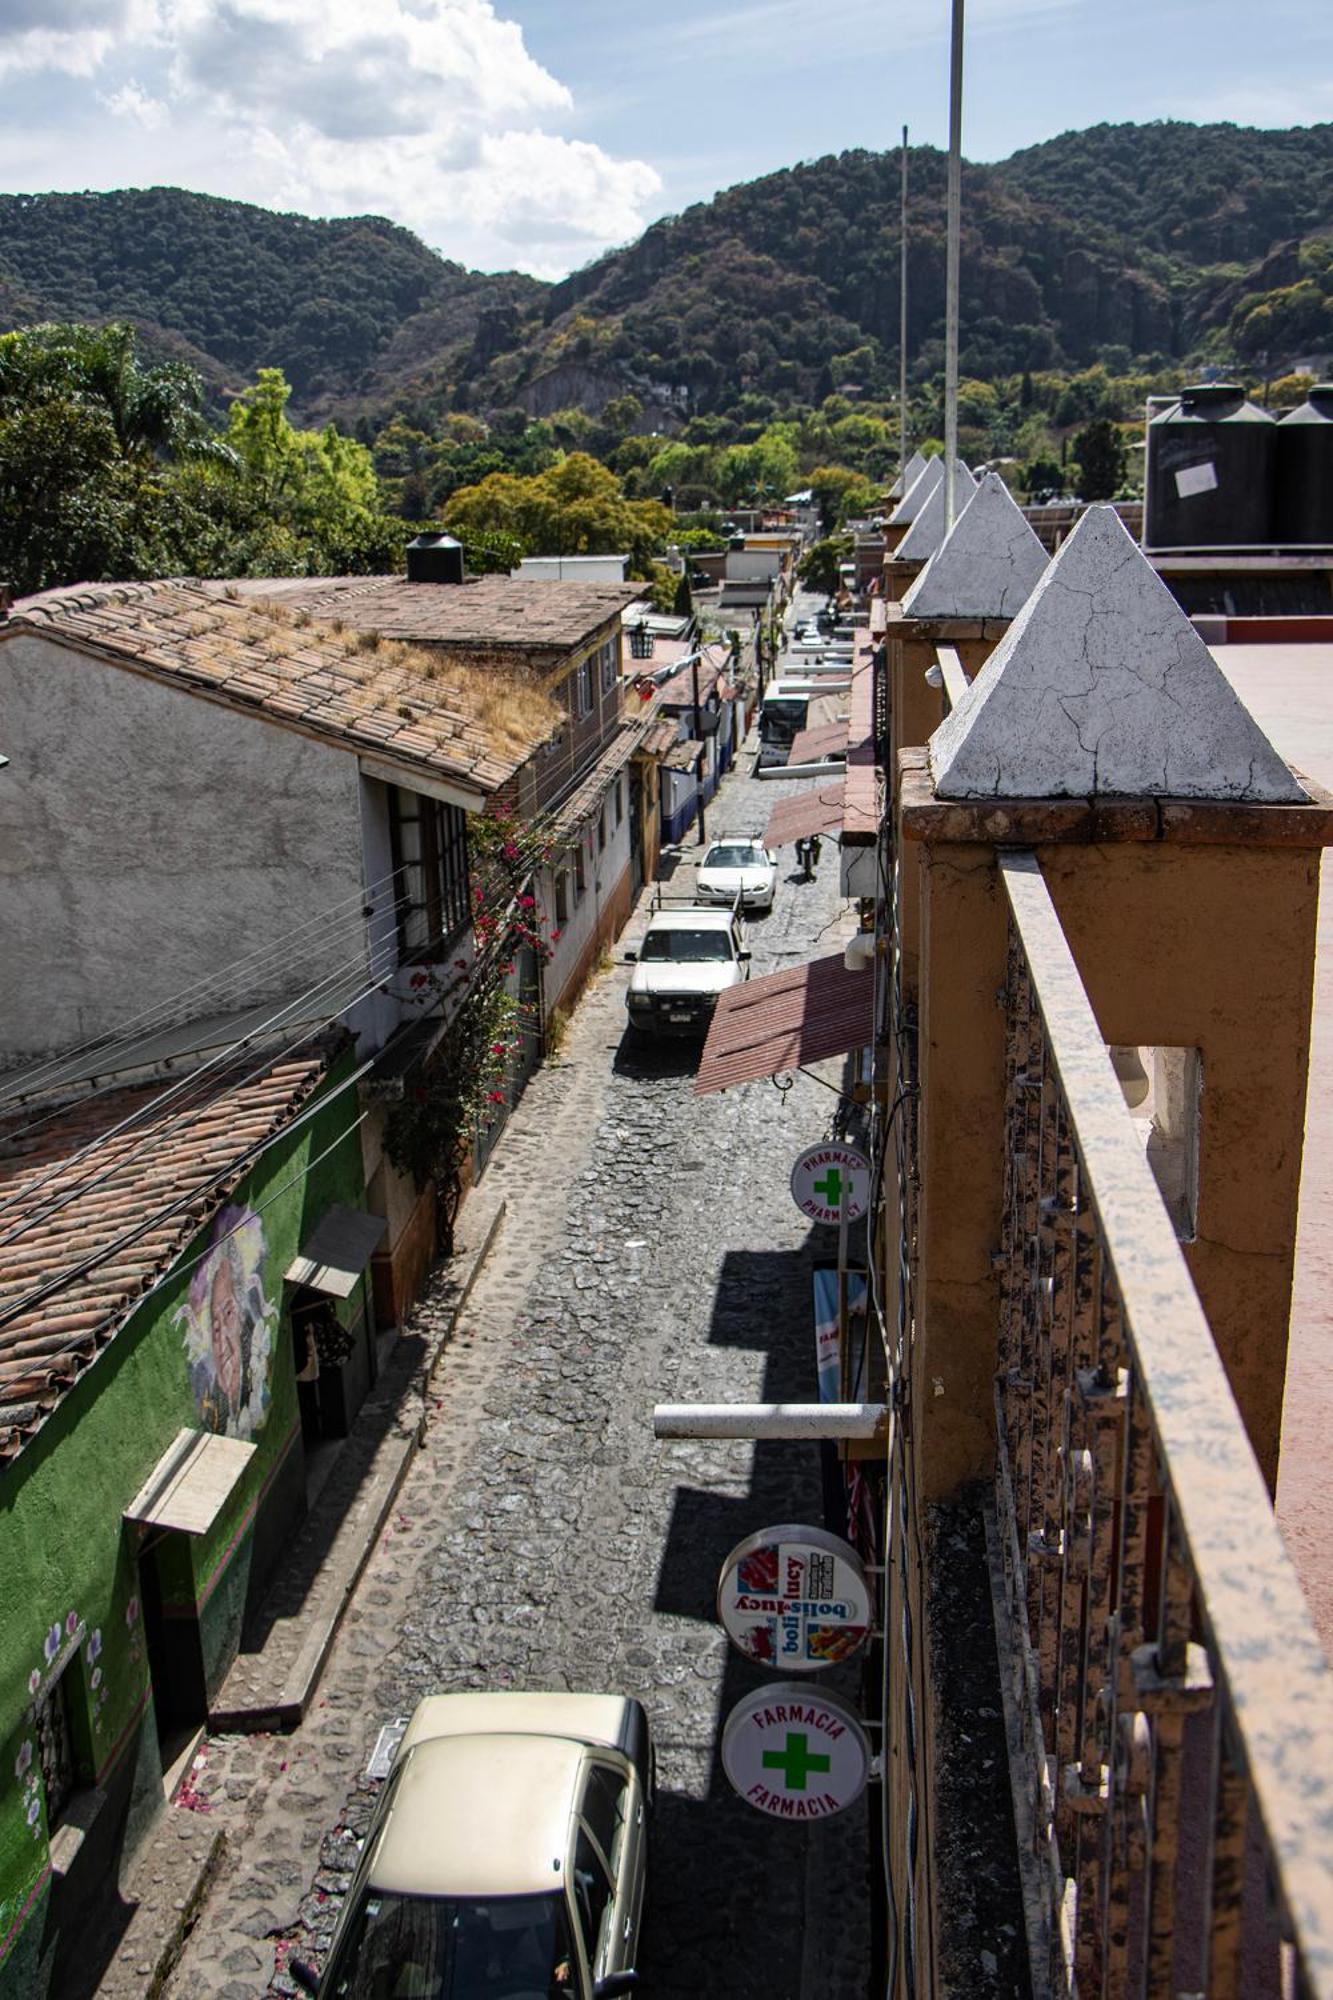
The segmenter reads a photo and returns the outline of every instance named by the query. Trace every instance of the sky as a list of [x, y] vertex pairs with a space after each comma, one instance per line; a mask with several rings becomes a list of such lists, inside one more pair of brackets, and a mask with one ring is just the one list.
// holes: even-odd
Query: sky
[[[316, 215], [380, 213], [406, 225], [444, 255], [483, 270], [516, 268], [556, 278], [718, 189], [828, 152], [895, 146], [906, 122], [915, 144], [947, 141], [948, 0], [679, 0], [665, 7], [634, 0], [0, 0], [0, 190], [34, 192], [168, 184]], [[1090, 123], [1167, 118], [1287, 126], [1333, 119], [1333, 5], [1316, 0], [1230, 0], [968, 0], [963, 150], [982, 161]]]

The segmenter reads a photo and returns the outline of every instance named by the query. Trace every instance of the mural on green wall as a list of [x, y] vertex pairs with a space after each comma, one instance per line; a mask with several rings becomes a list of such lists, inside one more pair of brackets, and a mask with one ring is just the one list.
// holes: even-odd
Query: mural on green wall
[[182, 1325], [191, 1387], [202, 1424], [210, 1431], [250, 1440], [263, 1428], [270, 1404], [274, 1335], [281, 1309], [265, 1292], [263, 1274], [267, 1249], [262, 1221], [254, 1211], [232, 1205], [224, 1208], [215, 1219], [213, 1245], [194, 1270], [185, 1302], [173, 1317]]

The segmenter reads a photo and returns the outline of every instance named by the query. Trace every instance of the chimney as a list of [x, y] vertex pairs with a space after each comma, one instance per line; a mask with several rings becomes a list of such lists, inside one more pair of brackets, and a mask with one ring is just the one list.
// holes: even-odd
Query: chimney
[[408, 583], [462, 584], [465, 579], [464, 550], [458, 540], [444, 533], [430, 532], [418, 536], [406, 547], [407, 579]]

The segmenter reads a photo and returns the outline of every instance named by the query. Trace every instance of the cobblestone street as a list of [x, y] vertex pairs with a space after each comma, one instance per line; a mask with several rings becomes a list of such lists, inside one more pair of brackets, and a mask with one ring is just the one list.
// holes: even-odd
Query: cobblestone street
[[[428, 1433], [342, 1627], [311, 1714], [292, 1736], [213, 1738], [197, 1773], [196, 1797], [226, 1828], [229, 1853], [168, 1991], [177, 2000], [234, 2000], [292, 1986], [280, 1968], [289, 1950], [318, 1953], [327, 1943], [377, 1788], [362, 1776], [381, 1725], [429, 1691], [489, 1687], [616, 1689], [639, 1695], [652, 1715], [659, 1764], [639, 1990], [654, 2000], [753, 1995], [772, 2000], [852, 2000], [867, 1990], [866, 1807], [802, 1830], [767, 1821], [731, 1795], [717, 1756], [721, 1719], [759, 1676], [727, 1645], [712, 1612], [719, 1562], [737, 1539], [766, 1522], [821, 1518], [818, 1452], [811, 1445], [655, 1444], [653, 1402], [815, 1397], [809, 1233], [786, 1188], [792, 1154], [827, 1131], [837, 1099], [804, 1076], [784, 1098], [767, 1080], [701, 1100], [692, 1093], [697, 1048], [631, 1051], [622, 1042], [626, 972], [620, 962], [593, 980], [557, 1058], [535, 1076], [486, 1173], [509, 1204], [497, 1242], [431, 1385]], [[776, 910], [749, 926], [755, 975], [843, 943], [836, 845], [827, 842], [816, 883], [796, 883], [790, 847], [782, 851]], [[708, 809], [710, 832], [761, 831], [773, 804], [797, 788], [736, 773]], [[646, 895], [615, 953], [638, 940], [647, 917]], [[689, 846], [668, 891], [690, 888]]]

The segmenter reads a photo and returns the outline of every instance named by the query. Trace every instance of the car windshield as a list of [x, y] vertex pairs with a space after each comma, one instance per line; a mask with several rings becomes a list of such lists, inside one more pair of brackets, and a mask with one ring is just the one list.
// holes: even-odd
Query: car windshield
[[352, 1915], [325, 1991], [341, 2000], [575, 2000], [578, 1988], [564, 1899], [559, 1893], [488, 1899], [399, 1896], [367, 1888]]
[[766, 864], [766, 857], [761, 849], [751, 843], [736, 843], [715, 845], [705, 856], [702, 866], [706, 869], [723, 869], [762, 866]]
[[729, 934], [724, 930], [671, 929], [651, 931], [645, 936], [640, 956], [642, 962], [709, 962], [729, 960], [732, 956]]

